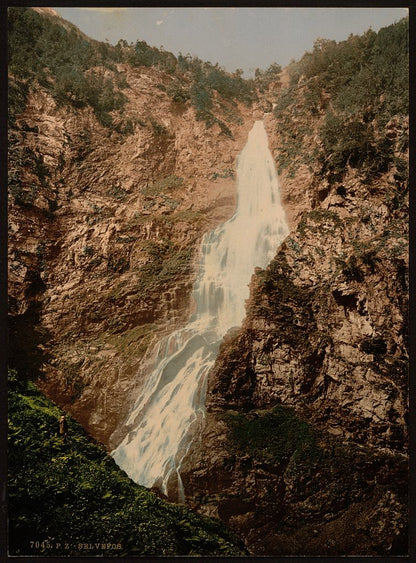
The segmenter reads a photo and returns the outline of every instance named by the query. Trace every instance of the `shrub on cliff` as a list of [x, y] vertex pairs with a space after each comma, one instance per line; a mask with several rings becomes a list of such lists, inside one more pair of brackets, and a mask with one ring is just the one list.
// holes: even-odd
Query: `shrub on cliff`
[[[299, 62], [289, 64], [290, 85], [280, 92], [274, 112], [276, 119], [277, 130], [282, 139], [280, 150], [283, 158], [279, 159], [279, 166], [283, 169], [294, 165], [295, 159], [308, 164], [309, 151], [304, 148], [305, 135], [298, 135], [299, 122], [309, 123], [311, 115], [321, 119], [316, 121], [320, 150], [317, 156], [321, 167], [320, 176], [342, 177], [348, 166], [359, 168], [364, 180], [374, 177], [395, 164], [395, 145], [388, 133], [388, 125], [392, 118], [406, 116], [408, 112], [409, 94], [409, 70], [408, 17], [377, 32], [370, 30], [361, 36], [351, 36], [345, 41], [339, 42], [320, 39], [315, 42], [313, 51], [305, 54]], [[407, 134], [400, 141], [402, 151], [406, 148]]]
[[[118, 52], [116, 48], [106, 44], [87, 40], [81, 34], [74, 25], [68, 24], [68, 29], [52, 18], [43, 16], [29, 8], [10, 8], [8, 14], [8, 41], [9, 71], [15, 78], [12, 82], [14, 86], [9, 92], [9, 107], [14, 108], [22, 107], [22, 85], [29, 79], [35, 79], [52, 94], [58, 104], [69, 104], [77, 108], [91, 106], [101, 124], [108, 127], [112, 127], [112, 119], [108, 112], [121, 109], [125, 105], [126, 98], [119, 90], [124, 87], [123, 76], [117, 72], [114, 62], [118, 59]], [[115, 79], [91, 72], [87, 76], [86, 71], [97, 65], [102, 65], [112, 70]], [[17, 111], [12, 109], [13, 115]]]
[[[260, 521], [267, 513], [272, 523], [251, 532], [250, 543], [257, 536], [257, 549], [262, 554], [271, 555], [260, 545], [263, 540], [269, 541], [269, 549], [275, 549], [275, 555], [387, 555], [406, 555], [408, 547], [407, 504], [408, 465], [406, 460], [387, 451], [378, 451], [359, 446], [352, 441], [342, 441], [313, 427], [288, 407], [278, 405], [271, 409], [250, 411], [245, 413], [225, 412], [222, 416], [228, 427], [228, 450], [232, 455], [231, 459], [244, 459], [244, 469], [252, 479], [246, 478], [246, 483], [256, 482], [256, 492], [250, 497], [246, 494], [244, 501], [255, 505], [255, 515]], [[371, 346], [384, 349], [380, 339], [374, 339]], [[261, 496], [258, 491], [266, 490], [270, 488], [267, 495]], [[279, 482], [283, 485], [278, 489], [272, 489]], [[265, 477], [265, 471], [269, 472], [269, 483]], [[257, 470], [260, 479], [255, 480]]]
[[99, 445], [92, 441], [75, 421], [68, 417], [69, 437], [65, 444], [58, 435], [60, 410], [38, 392], [32, 383], [25, 383], [11, 371], [9, 382], [9, 547], [10, 555], [64, 555], [68, 556], [91, 555], [165, 555], [245, 555], [244, 548], [219, 521], [196, 515], [183, 506], [166, 503], [148, 490], [132, 482]]
[[278, 464], [289, 460], [293, 455], [296, 460], [307, 458], [310, 462], [316, 458], [319, 452], [315, 434], [311, 426], [297, 417], [291, 409], [281, 406], [277, 406], [268, 411], [256, 411], [254, 415], [239, 413], [225, 413], [224, 418], [230, 429], [230, 440], [234, 447], [239, 451], [247, 452], [266, 463]]

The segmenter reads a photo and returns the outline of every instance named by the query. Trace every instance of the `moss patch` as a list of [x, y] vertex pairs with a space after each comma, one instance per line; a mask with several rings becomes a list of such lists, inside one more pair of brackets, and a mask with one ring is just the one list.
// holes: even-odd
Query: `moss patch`
[[306, 458], [315, 459], [319, 451], [314, 431], [310, 425], [298, 418], [291, 409], [281, 406], [277, 406], [271, 410], [255, 411], [249, 414], [228, 412], [224, 414], [224, 419], [230, 427], [230, 435], [233, 446], [238, 450], [246, 452], [256, 458], [268, 463], [279, 463], [290, 458], [292, 454], [296, 460]]

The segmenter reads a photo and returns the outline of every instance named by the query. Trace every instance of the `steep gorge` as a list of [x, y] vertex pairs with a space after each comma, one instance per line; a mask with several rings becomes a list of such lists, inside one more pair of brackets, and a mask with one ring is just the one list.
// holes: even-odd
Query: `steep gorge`
[[[9, 273], [11, 361], [21, 374], [43, 373], [38, 386], [110, 449], [123, 439], [122, 422], [146, 374], [146, 352], [159, 337], [186, 323], [202, 234], [231, 216], [235, 207], [235, 160], [255, 119], [263, 117], [280, 177], [280, 189], [291, 232], [268, 268], [254, 273], [244, 326], [227, 334], [209, 380], [205, 426], [191, 448], [181, 471], [187, 502], [200, 513], [221, 518], [257, 555], [381, 555], [406, 553], [408, 362], [407, 340], [408, 242], [408, 119], [405, 100], [406, 84], [398, 83], [407, 52], [401, 43], [406, 34], [403, 22], [392, 27], [393, 47], [373, 32], [340, 44], [321, 42], [299, 62], [275, 76], [258, 75], [253, 106], [212, 91], [209, 111], [191, 103], [186, 91], [205, 100], [202, 87], [193, 94], [195, 73], [174, 74], [155, 64], [97, 61], [84, 72], [112, 81], [126, 99], [124, 107], [100, 114], [93, 105], [61, 103], [42, 76], [34, 79], [9, 76], [13, 93], [27, 95], [10, 128]], [[386, 58], [392, 50], [397, 77], [379, 84], [367, 97], [363, 93], [373, 72], [381, 77], [379, 47]], [[356, 67], [341, 85], [335, 71], [352, 57]], [[41, 11], [40, 16], [56, 23], [56, 16]]]

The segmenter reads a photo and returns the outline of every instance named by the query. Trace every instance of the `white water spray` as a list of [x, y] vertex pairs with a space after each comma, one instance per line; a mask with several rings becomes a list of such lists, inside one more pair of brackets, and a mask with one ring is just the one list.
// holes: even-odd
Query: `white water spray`
[[256, 266], [264, 268], [274, 256], [278, 247], [289, 232], [281, 205], [276, 172], [263, 122], [256, 121], [249, 135], [247, 143], [239, 156], [237, 170], [238, 192], [238, 205], [233, 217], [203, 237], [198, 277], [193, 290], [196, 311], [185, 326], [159, 342], [156, 363], [126, 423], [132, 429], [112, 454], [116, 462], [137, 483], [150, 487], [156, 484], [167, 494], [170, 479], [175, 479], [180, 502], [185, 499], [180, 473], [180, 467], [191, 441], [192, 428], [198, 419], [204, 416], [204, 410], [207, 375], [215, 360], [222, 338], [230, 328], [240, 325], [245, 315], [245, 301], [249, 295], [249, 282]]

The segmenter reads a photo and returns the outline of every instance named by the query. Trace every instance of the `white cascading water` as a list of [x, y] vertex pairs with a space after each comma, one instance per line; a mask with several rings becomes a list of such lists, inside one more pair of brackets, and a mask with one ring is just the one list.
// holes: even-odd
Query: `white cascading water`
[[150, 487], [157, 484], [166, 495], [169, 481], [175, 479], [179, 500], [183, 502], [184, 494], [180, 473], [181, 464], [192, 439], [192, 428], [204, 415], [204, 410], [207, 375], [216, 358], [222, 338], [230, 328], [241, 325], [245, 312], [245, 301], [249, 295], [249, 283], [255, 267], [265, 267], [276, 254], [276, 250], [288, 233], [284, 211], [281, 206], [276, 172], [273, 159], [268, 147], [267, 135], [262, 121], [256, 121], [249, 134], [247, 143], [239, 156], [237, 165], [238, 203], [234, 217], [204, 236], [201, 245], [199, 273], [192, 292], [196, 308], [187, 325], [161, 340], [158, 345], [156, 362], [126, 423], [131, 430], [112, 454], [116, 462], [137, 483]]

